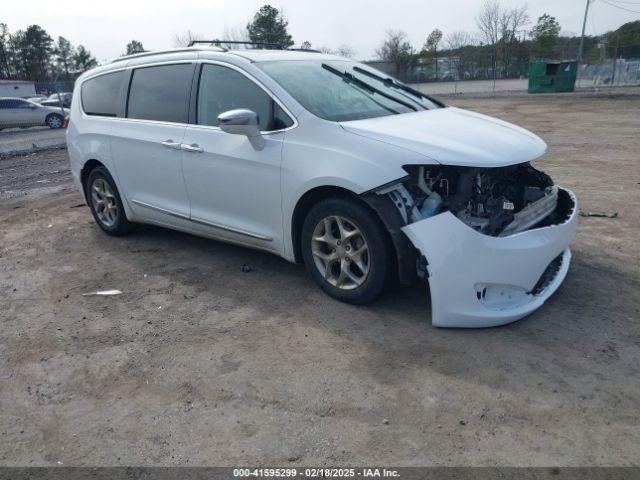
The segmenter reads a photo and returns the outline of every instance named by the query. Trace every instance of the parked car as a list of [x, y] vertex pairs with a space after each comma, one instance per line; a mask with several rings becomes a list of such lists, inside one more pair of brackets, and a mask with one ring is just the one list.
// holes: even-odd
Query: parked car
[[72, 92], [62, 92], [60, 94], [56, 93], [52, 94], [46, 99], [40, 102], [41, 104], [51, 106], [60, 106], [61, 103], [64, 108], [70, 108], [72, 101]]
[[65, 102], [62, 102], [62, 103], [58, 100], [50, 100], [48, 99], [43, 101], [39, 102], [41, 105], [51, 107], [57, 107], [58, 109], [61, 107], [65, 108], [69, 108], [70, 104], [65, 106]]
[[46, 100], [50, 97], [46, 96], [40, 95], [39, 96], [29, 97], [27, 100], [38, 103], [40, 103]]
[[391, 282], [428, 281], [431, 293], [432, 323], [437, 326], [482, 327], [503, 324], [520, 318], [539, 308], [560, 285], [568, 271], [571, 255], [569, 248], [577, 226], [577, 205], [574, 193], [554, 185], [550, 177], [529, 163], [546, 152], [546, 144], [533, 133], [501, 120], [445, 105], [363, 64], [321, 53], [272, 50], [227, 50], [214, 47], [193, 48], [125, 57], [85, 73], [77, 80], [66, 138], [74, 181], [87, 200], [96, 223], [107, 235], [124, 235], [135, 222], [154, 224], [272, 252], [292, 262], [303, 262], [311, 276], [326, 293], [339, 300], [359, 304], [375, 300]]
[[53, 129], [59, 128], [63, 127], [64, 119], [69, 110], [45, 106], [25, 99], [10, 97], [0, 97], [0, 129], [46, 125]]

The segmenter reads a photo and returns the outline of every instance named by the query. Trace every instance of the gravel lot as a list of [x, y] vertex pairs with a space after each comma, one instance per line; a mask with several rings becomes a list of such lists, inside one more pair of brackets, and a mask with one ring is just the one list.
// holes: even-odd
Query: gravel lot
[[15, 153], [30, 151], [36, 148], [43, 148], [56, 147], [65, 144], [66, 140], [65, 133], [66, 129], [51, 129], [48, 127], [34, 127], [21, 129], [17, 128], [4, 130], [0, 131], [0, 158]]
[[[565, 283], [543, 308], [526, 319], [502, 328], [463, 331], [432, 328], [429, 322], [427, 287], [398, 288], [373, 305], [358, 308], [333, 301], [314, 286], [302, 268], [268, 254], [146, 226], [125, 239], [108, 238], [96, 227], [79, 193], [71, 187], [64, 149], [0, 159], [0, 465], [232, 465], [236, 464], [283, 465], [640, 465], [640, 159], [640, 96], [574, 95], [489, 98], [459, 98], [450, 103], [498, 116], [531, 129], [547, 140], [551, 149], [537, 164], [578, 195], [583, 212], [618, 213], [618, 218], [582, 218], [574, 248], [574, 262]], [[115, 287], [125, 293], [112, 297], [86, 297], [81, 294]]]

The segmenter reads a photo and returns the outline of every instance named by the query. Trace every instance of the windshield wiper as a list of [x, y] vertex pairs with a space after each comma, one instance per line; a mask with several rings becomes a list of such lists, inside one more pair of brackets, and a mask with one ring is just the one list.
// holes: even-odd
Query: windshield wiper
[[419, 98], [425, 98], [435, 104], [443, 108], [445, 105], [439, 101], [407, 85], [397, 82], [393, 78], [389, 77], [383, 77], [368, 71], [362, 68], [356, 66], [352, 68], [357, 72], [367, 76], [381, 82], [390, 87], [399, 89]]
[[329, 65], [323, 63], [321, 67], [349, 82], [353, 83], [370, 92], [381, 96], [404, 106], [412, 110], [417, 111], [417, 108], [409, 103], [403, 101], [392, 95], [386, 93], [369, 84], [366, 82], [347, 72], [343, 72]]

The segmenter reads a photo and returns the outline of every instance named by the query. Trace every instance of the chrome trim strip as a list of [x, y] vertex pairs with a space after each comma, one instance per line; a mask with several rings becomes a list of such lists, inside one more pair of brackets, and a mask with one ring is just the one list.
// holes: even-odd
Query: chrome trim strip
[[[146, 63], [142, 63], [138, 65], [133, 65], [101, 72], [96, 75], [83, 79], [82, 84], [87, 80], [111, 73], [122, 71], [128, 71], [147, 67], [195, 63], [196, 65], [207, 64], [217, 65], [229, 68], [238, 72], [246, 77], [259, 87], [283, 109], [293, 122], [291, 126], [284, 129], [269, 131], [261, 131], [261, 135], [272, 135], [291, 130], [299, 126], [298, 120], [273, 92], [258, 79], [248, 72], [240, 67], [223, 61], [195, 58], [193, 59], [169, 60]], [[105, 119], [113, 121], [143, 123], [191, 127], [197, 129], [215, 130], [222, 131], [219, 127], [215, 126], [173, 122], [144, 119], [139, 119], [127, 117], [118, 117], [89, 115], [85, 113], [82, 104], [80, 109], [84, 119]]]
[[183, 219], [189, 220], [189, 216], [187, 215], [176, 212], [166, 209], [149, 204], [138, 200], [132, 199], [131, 202], [137, 205], [147, 208], [175, 217]]
[[224, 230], [234, 233], [243, 235], [261, 240], [268, 241], [274, 240], [271, 237], [231, 227], [200, 219], [196, 217], [191, 217], [190, 220], [196, 223]]
[[197, 218], [188, 216], [183, 214], [159, 207], [140, 201], [134, 199], [130, 201], [137, 205], [157, 211], [161, 213], [203, 225], [219, 229], [265, 241], [273, 241], [272, 237], [267, 236], [223, 225]]
[[97, 78], [105, 75], [119, 72], [126, 71], [127, 70], [126, 66], [121, 68], [117, 68], [111, 69], [104, 71], [98, 72], [88, 76], [82, 79], [81, 84], [89, 80]]

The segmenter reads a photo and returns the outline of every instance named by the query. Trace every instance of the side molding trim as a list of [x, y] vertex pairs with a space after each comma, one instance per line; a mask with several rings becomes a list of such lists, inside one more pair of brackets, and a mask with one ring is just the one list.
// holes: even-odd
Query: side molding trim
[[195, 223], [238, 234], [265, 241], [273, 241], [272, 237], [267, 236], [239, 229], [193, 217], [170, 210], [152, 205], [138, 200], [133, 199], [132, 203], [164, 214], [185, 220], [188, 220]]

